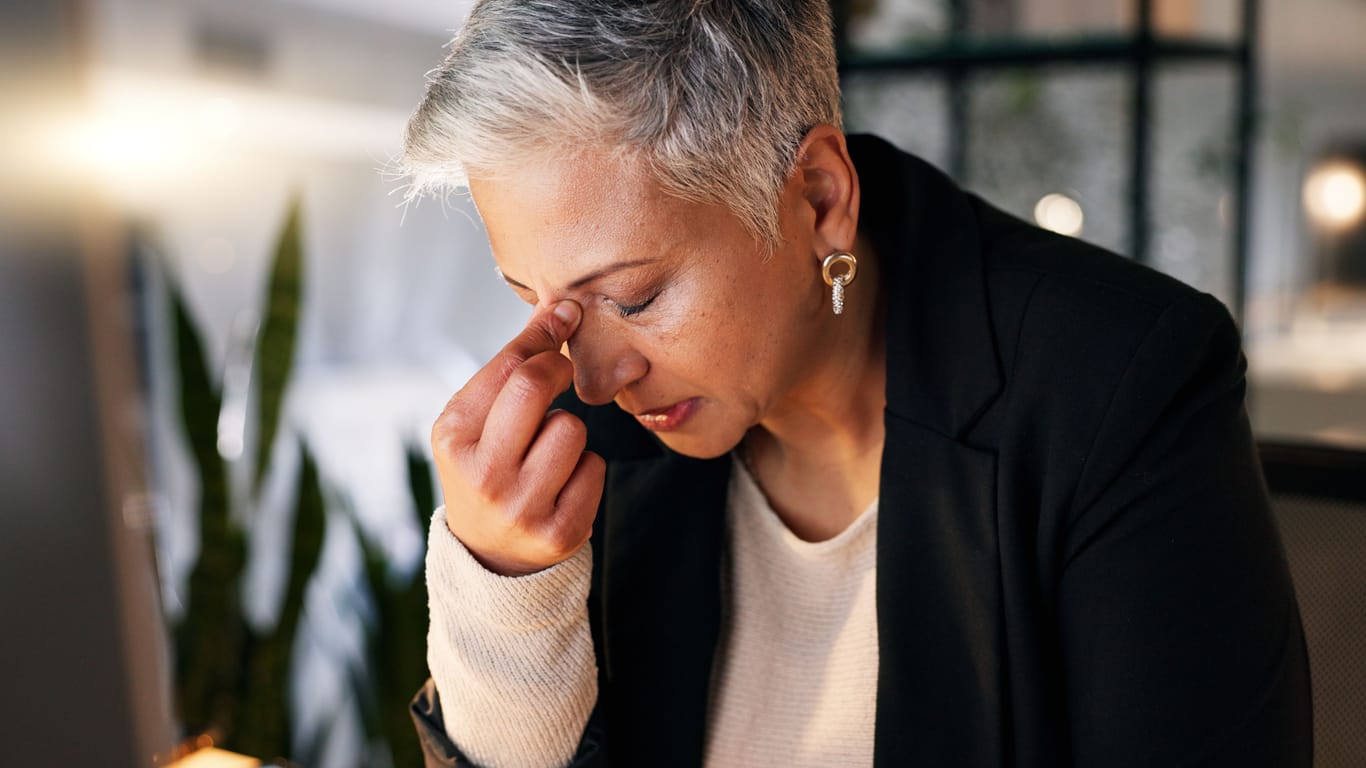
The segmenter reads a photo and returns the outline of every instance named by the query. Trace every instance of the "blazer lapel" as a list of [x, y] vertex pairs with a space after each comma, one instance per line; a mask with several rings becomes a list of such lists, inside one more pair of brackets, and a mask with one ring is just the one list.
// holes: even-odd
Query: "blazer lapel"
[[969, 197], [939, 171], [918, 158], [900, 152], [879, 138], [850, 136], [850, 149], [864, 187], [878, 192], [865, 194], [860, 227], [869, 233], [883, 270], [887, 312], [887, 401], [889, 410], [952, 438], [962, 436], [1001, 391], [1003, 383], [987, 297], [978, 222]]
[[990, 766], [1001, 765], [1003, 658], [1001, 636], [999, 570], [994, 507], [995, 458], [890, 414], [887, 419], [878, 528], [878, 626], [880, 655], [875, 748], [877, 766], [935, 765]]
[[854, 137], [849, 144], [865, 188], [878, 190], [878, 196], [865, 195], [864, 225], [871, 234], [885, 274], [887, 302], [887, 407], [878, 522], [878, 623], [880, 658], [875, 748], [877, 766], [929, 765], [990, 766], [1003, 764], [1005, 662], [1002, 638], [1000, 572], [996, 522], [996, 464], [994, 454], [966, 444], [963, 438], [1003, 387], [987, 301], [978, 224], [969, 197], [936, 169], [875, 139]]
[[700, 461], [666, 451], [657, 457], [618, 462], [609, 469], [605, 498], [602, 567], [605, 680], [611, 691], [606, 700], [614, 765], [699, 766], [702, 762], [712, 663], [719, 634], [725, 497], [731, 467], [729, 457]]

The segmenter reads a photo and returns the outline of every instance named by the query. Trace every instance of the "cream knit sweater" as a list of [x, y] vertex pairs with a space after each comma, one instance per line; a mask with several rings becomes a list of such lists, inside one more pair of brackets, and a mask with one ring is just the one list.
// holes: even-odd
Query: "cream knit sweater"
[[[745, 468], [736, 461], [726, 503], [729, 541], [726, 563], [723, 632], [713, 673], [706, 751], [707, 768], [838, 765], [872, 765], [878, 658], [875, 594], [876, 502], [835, 538], [820, 542], [800, 541], [778, 518]], [[431, 614], [428, 659], [450, 738], [469, 758], [485, 768], [557, 768], [570, 762], [597, 696], [597, 674], [586, 608], [592, 554], [588, 546], [562, 564], [529, 576], [508, 579], [484, 570], [448, 530], [443, 507], [432, 518], [427, 566]]]

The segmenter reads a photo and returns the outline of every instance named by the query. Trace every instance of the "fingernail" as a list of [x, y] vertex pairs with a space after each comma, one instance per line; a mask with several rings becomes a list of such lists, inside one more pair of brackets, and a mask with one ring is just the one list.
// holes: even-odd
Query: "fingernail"
[[562, 300], [553, 308], [553, 314], [567, 324], [571, 331], [579, 319], [581, 311], [577, 303], [571, 300]]

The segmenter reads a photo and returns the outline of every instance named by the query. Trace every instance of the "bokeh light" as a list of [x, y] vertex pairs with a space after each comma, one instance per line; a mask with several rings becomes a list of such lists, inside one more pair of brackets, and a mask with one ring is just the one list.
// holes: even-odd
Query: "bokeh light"
[[1358, 223], [1366, 211], [1366, 176], [1359, 167], [1344, 161], [1330, 161], [1316, 167], [1306, 178], [1303, 194], [1306, 211], [1313, 222], [1320, 227], [1333, 230], [1346, 229]]
[[1040, 199], [1034, 209], [1034, 217], [1039, 226], [1067, 236], [1078, 236], [1082, 231], [1085, 217], [1081, 205], [1069, 196], [1059, 193], [1050, 193]]

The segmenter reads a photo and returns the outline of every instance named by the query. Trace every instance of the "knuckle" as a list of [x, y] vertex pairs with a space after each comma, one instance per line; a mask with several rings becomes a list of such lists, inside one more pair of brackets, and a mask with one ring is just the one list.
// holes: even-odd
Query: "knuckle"
[[542, 371], [554, 382], [557, 387], [567, 386], [573, 375], [573, 365], [569, 360], [557, 351], [546, 351], [538, 354], [527, 361], [525, 365], [533, 366]]
[[605, 476], [606, 468], [606, 461], [600, 454], [589, 451], [583, 454], [583, 461], [585, 465], [585, 471], [594, 476], [600, 477]]
[[528, 514], [524, 509], [516, 505], [505, 504], [497, 507], [497, 523], [503, 530], [504, 534], [514, 541], [524, 539], [531, 527], [528, 523]]
[[526, 359], [526, 355], [519, 354], [509, 346], [501, 352], [485, 366], [495, 369], [498, 378], [505, 379], [513, 375]]
[[504, 348], [504, 354], [519, 361], [523, 360], [545, 350], [558, 348], [560, 341], [558, 336], [548, 320], [543, 319], [528, 326]]
[[438, 422], [433, 428], [430, 438], [430, 445], [433, 457], [439, 460], [443, 460], [454, 457], [458, 453], [460, 441], [454, 431]]
[[503, 500], [505, 485], [503, 472], [489, 461], [476, 457], [470, 464], [466, 470], [466, 479], [471, 489], [479, 495], [484, 502], [494, 504], [500, 504]]
[[542, 315], [540, 319], [526, 328], [524, 334], [525, 341], [538, 351], [548, 349], [553, 349], [559, 346], [560, 338], [554, 326], [553, 316], [548, 313]]
[[591, 491], [600, 492], [604, 484], [606, 472], [606, 461], [599, 455], [591, 451], [583, 451], [579, 460], [581, 464], [576, 471], [575, 481], [581, 483], [587, 495], [596, 497]]
[[445, 455], [451, 444], [451, 438], [449, 432], [444, 426], [440, 419], [433, 426], [429, 438], [429, 442], [433, 455], [439, 457]]
[[516, 369], [509, 379], [507, 385], [518, 399], [524, 401], [529, 401], [540, 397], [553, 387], [553, 373], [541, 365], [523, 364]]
[[455, 434], [463, 430], [468, 426], [470, 419], [470, 409], [465, 399], [458, 394], [449, 399], [433, 425], [432, 438], [434, 447], [438, 439], [453, 438]]
[[572, 414], [564, 411], [556, 410], [547, 415], [543, 431], [553, 439], [560, 448], [571, 449], [576, 454], [582, 452], [587, 443], [588, 433], [586, 426], [582, 420]]
[[544, 528], [541, 534], [540, 541], [541, 548], [547, 557], [557, 562], [566, 559], [576, 551], [581, 543], [579, 534], [574, 525], [558, 517]]

